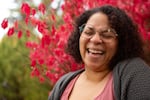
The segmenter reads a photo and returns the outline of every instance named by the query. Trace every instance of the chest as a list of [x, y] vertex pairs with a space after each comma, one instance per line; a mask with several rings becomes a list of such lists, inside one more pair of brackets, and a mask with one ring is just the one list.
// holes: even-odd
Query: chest
[[61, 98], [61, 100], [114, 100], [113, 87], [113, 79], [111, 75], [108, 79], [98, 84], [94, 84], [86, 82], [87, 83], [83, 82], [85, 83], [79, 82], [77, 81], [78, 77], [77, 77], [70, 82], [64, 92]]
[[69, 97], [69, 100], [94, 100], [97, 96], [103, 92], [105, 85], [103, 84], [100, 85], [100, 84], [94, 86], [94, 85], [89, 84], [85, 84], [83, 85], [75, 85], [72, 90]]

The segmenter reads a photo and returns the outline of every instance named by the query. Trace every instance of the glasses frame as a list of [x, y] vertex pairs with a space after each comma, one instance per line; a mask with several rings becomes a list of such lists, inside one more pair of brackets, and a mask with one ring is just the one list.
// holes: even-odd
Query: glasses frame
[[[99, 32], [98, 32], [101, 39], [105, 42], [110, 42], [108, 41], [112, 42], [110, 41], [117, 38], [115, 37], [118, 37], [118, 35], [115, 30], [116, 29], [110, 28], [109, 28], [106, 30], [105, 31], [114, 33], [114, 37], [109, 39], [104, 37], [104, 35], [103, 37], [104, 33], [102, 35], [102, 31], [101, 33]], [[84, 29], [87, 24], [82, 24], [79, 28], [80, 36], [84, 31]], [[97, 31], [96, 31], [94, 27], [93, 26], [94, 31], [94, 34], [93, 35], [92, 35], [88, 37], [85, 38], [92, 38], [94, 35], [95, 34], [96, 34]]]

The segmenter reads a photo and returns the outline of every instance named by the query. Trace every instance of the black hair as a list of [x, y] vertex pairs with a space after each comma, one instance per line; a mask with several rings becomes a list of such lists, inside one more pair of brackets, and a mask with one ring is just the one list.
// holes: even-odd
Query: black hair
[[111, 70], [119, 61], [136, 57], [142, 57], [143, 55], [143, 42], [141, 38], [140, 34], [136, 25], [133, 21], [127, 14], [124, 10], [120, 9], [120, 8], [109, 5], [105, 5], [100, 7], [99, 7], [88, 10], [84, 12], [76, 19], [73, 32], [71, 34], [68, 40], [67, 46], [66, 50], [68, 54], [69, 54], [74, 58], [77, 63], [81, 63], [82, 61], [82, 60], [79, 49], [79, 41], [80, 35], [79, 28], [83, 23], [84, 25], [93, 14], [101, 12], [102, 13], [106, 14], [108, 18], [109, 22], [109, 23], [113, 29], [115, 29], [118, 35], [118, 46], [116, 54], [115, 54], [110, 63]]

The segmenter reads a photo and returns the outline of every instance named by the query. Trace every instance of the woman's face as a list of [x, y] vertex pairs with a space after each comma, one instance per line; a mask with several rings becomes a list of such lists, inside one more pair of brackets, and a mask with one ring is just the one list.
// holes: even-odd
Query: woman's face
[[112, 58], [115, 54], [117, 49], [118, 40], [117, 39], [117, 35], [114, 30], [110, 27], [107, 15], [104, 14], [100, 12], [94, 14], [90, 17], [85, 25], [83, 25], [83, 30], [80, 37], [79, 42], [79, 47], [81, 56], [83, 61], [85, 65], [85, 68], [91, 69], [97, 71], [101, 71], [106, 69], [107, 71], [109, 68], [109, 63]]

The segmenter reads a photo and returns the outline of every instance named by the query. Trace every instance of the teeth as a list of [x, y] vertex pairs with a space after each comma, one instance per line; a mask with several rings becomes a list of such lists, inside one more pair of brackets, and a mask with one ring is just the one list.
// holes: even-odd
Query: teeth
[[103, 54], [104, 52], [100, 50], [88, 49], [89, 52], [95, 54]]

